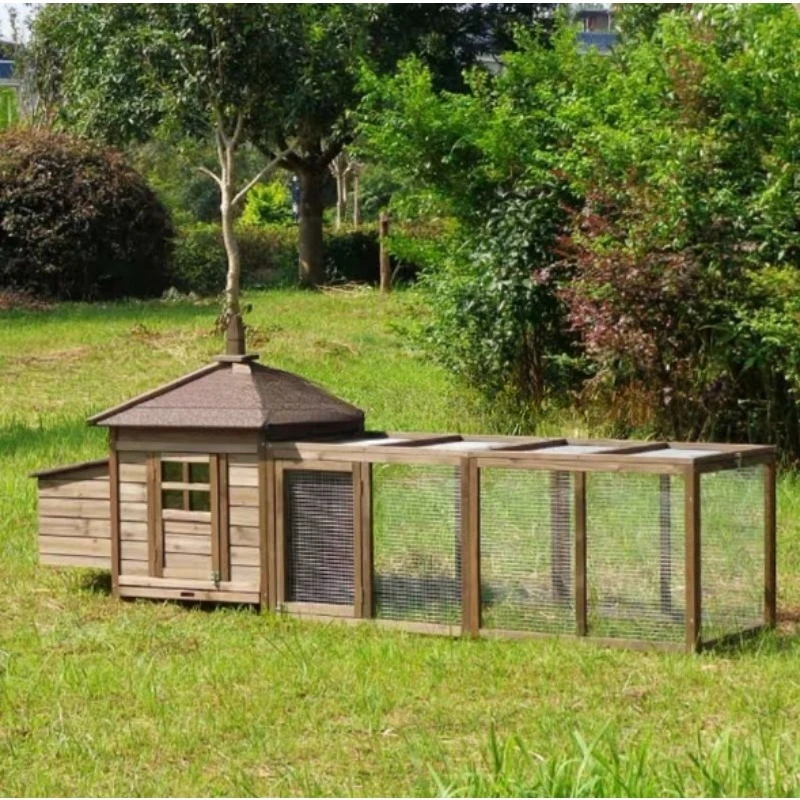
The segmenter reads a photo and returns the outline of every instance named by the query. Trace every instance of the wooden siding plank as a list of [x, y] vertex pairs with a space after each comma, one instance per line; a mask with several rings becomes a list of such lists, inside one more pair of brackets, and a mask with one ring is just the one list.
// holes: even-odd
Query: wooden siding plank
[[131, 463], [120, 461], [119, 470], [120, 480], [125, 483], [146, 484], [147, 480], [147, 471], [146, 464], [142, 463]]
[[177, 569], [199, 571], [202, 577], [206, 578], [210, 578], [213, 572], [210, 555], [206, 555], [193, 553], [177, 552], [173, 552], [165, 553], [164, 564], [164, 576], [167, 576], [167, 568], [173, 573]]
[[163, 528], [165, 535], [171, 534], [185, 536], [196, 536], [211, 537], [211, 526], [209, 522], [183, 522], [166, 519], [163, 523]]
[[166, 554], [178, 554], [182, 553], [208, 556], [212, 556], [212, 536], [204, 537], [194, 535], [186, 536], [182, 536], [165, 533], [164, 540], [164, 550]]
[[110, 520], [86, 519], [68, 517], [64, 518], [56, 517], [40, 517], [38, 523], [39, 535], [45, 535], [104, 538], [111, 538], [111, 525]]
[[230, 545], [235, 546], [259, 547], [261, 533], [259, 528], [239, 526], [230, 526], [229, 537]]
[[111, 516], [109, 500], [94, 500], [59, 498], [39, 498], [39, 512], [42, 516], [63, 517], [72, 517], [109, 520]]
[[230, 487], [245, 488], [251, 487], [258, 488], [258, 469], [254, 466], [229, 466], [229, 483]]
[[131, 586], [120, 587], [120, 596], [127, 598], [174, 600], [213, 602], [221, 602], [245, 604], [255, 604], [259, 602], [259, 592], [236, 592], [216, 590], [152, 588]]
[[148, 503], [144, 502], [139, 503], [121, 502], [119, 503], [120, 515], [120, 519], [125, 521], [140, 522], [146, 522], [148, 514]]
[[123, 562], [131, 560], [144, 562], [147, 565], [148, 557], [147, 541], [127, 541], [123, 540], [120, 544], [120, 558]]
[[120, 522], [120, 537], [122, 541], [147, 541], [147, 523], [126, 522]]
[[111, 552], [111, 541], [107, 538], [73, 537], [48, 536], [39, 536], [39, 552], [48, 554], [90, 556], [105, 558], [106, 569], [110, 566]]
[[228, 493], [230, 506], [243, 506], [258, 507], [259, 489], [256, 487], [243, 487], [231, 486]]
[[203, 580], [160, 578], [155, 578], [148, 576], [126, 576], [120, 578], [120, 585], [131, 586], [138, 586], [152, 588], [174, 588], [179, 589], [188, 588], [225, 591], [236, 591], [253, 590], [246, 584], [230, 582], [223, 582], [218, 585], [209, 580]]
[[207, 511], [187, 511], [175, 509], [162, 509], [161, 516], [165, 523], [169, 521], [176, 522], [191, 522], [204, 523], [210, 526], [211, 522], [211, 514]]
[[261, 574], [261, 570], [257, 567], [237, 565], [231, 564], [231, 582], [244, 583], [255, 586], [257, 590], [260, 590]]
[[243, 507], [231, 507], [229, 515], [230, 524], [249, 527], [259, 527], [259, 509], [256, 507]]
[[239, 547], [235, 546], [230, 548], [230, 561], [231, 565], [242, 566], [260, 566], [260, 548], [256, 547]]
[[91, 556], [74, 554], [66, 555], [51, 553], [44, 553], [40, 555], [39, 560], [41, 564], [51, 566], [59, 566], [82, 567], [109, 570], [109, 558], [101, 556]]
[[120, 577], [119, 575], [120, 587], [124, 577], [136, 575], [148, 576], [149, 566], [147, 560], [131, 560], [123, 559], [120, 564]]
[[107, 500], [110, 496], [109, 479], [108, 477], [85, 480], [68, 481], [39, 480], [38, 493], [39, 498], [66, 498]]

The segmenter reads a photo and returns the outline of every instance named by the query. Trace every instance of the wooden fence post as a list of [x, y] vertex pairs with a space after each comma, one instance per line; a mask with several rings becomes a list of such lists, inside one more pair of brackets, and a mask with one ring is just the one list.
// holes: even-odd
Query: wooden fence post
[[774, 461], [765, 465], [764, 470], [764, 483], [765, 565], [764, 621], [766, 625], [773, 627], [777, 624], [777, 581], [776, 558], [776, 465]]
[[685, 605], [686, 647], [688, 652], [698, 652], [701, 648], [702, 583], [701, 574], [701, 491], [700, 476], [692, 465], [685, 473], [685, 491], [684, 502], [685, 524]]
[[380, 291], [383, 293], [389, 293], [391, 289], [391, 275], [390, 262], [388, 248], [388, 240], [390, 225], [390, 218], [388, 213], [384, 211], [380, 213], [379, 228], [379, 236], [380, 254], [379, 258], [380, 278]]

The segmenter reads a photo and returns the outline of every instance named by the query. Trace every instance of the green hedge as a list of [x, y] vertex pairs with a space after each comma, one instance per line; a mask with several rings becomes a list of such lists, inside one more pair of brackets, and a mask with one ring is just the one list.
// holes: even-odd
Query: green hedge
[[[293, 225], [240, 226], [237, 230], [242, 254], [242, 284], [246, 287], [293, 284], [297, 279], [297, 227]], [[227, 264], [220, 227], [214, 224], [198, 223], [180, 229], [176, 245], [171, 284], [182, 292], [192, 291], [201, 295], [213, 295], [223, 291]], [[340, 231], [326, 230], [324, 240], [326, 273], [330, 282], [354, 281], [377, 284], [379, 277], [379, 248], [377, 230], [365, 227], [357, 230], [347, 229]], [[398, 274], [401, 278], [414, 277], [415, 267], [404, 267]]]

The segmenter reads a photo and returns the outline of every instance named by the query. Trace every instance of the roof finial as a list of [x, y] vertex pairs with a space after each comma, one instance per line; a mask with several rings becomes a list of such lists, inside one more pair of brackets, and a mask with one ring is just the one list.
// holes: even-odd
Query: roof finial
[[245, 343], [245, 332], [242, 317], [240, 313], [234, 313], [229, 318], [226, 330], [226, 355], [233, 356], [242, 356], [246, 354]]

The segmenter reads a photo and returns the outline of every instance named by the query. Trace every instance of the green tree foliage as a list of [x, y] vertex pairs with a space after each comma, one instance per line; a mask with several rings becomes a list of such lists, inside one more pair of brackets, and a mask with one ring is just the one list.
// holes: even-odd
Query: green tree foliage
[[161, 293], [166, 286], [171, 252], [172, 229], [168, 213], [138, 174], [129, 167], [119, 152], [98, 148], [86, 141], [44, 131], [17, 128], [0, 135], [0, 287], [26, 290], [52, 298], [89, 300], [125, 296], [153, 296]]
[[[797, 358], [795, 285], [800, 256], [800, 126], [800, 63], [795, 57], [800, 21], [792, 6], [704, 6], [663, 10], [639, 25], [612, 58], [577, 54], [570, 30], [561, 29], [550, 48], [528, 38], [495, 80], [475, 75], [465, 96], [439, 92], [422, 64], [406, 63], [393, 81], [381, 84], [368, 76], [366, 147], [381, 153], [402, 187], [399, 209], [423, 208], [456, 217], [458, 227], [442, 262], [428, 272], [437, 294], [432, 340], [444, 362], [493, 393], [505, 391], [525, 401], [576, 389], [586, 409], [622, 433], [644, 428], [659, 436], [679, 438], [711, 437], [776, 441], [798, 456]], [[529, 369], [531, 330], [540, 349], [541, 375]]]

